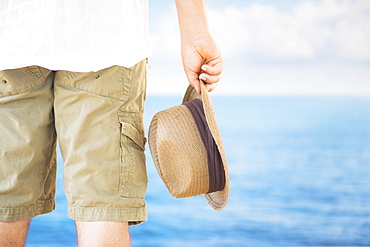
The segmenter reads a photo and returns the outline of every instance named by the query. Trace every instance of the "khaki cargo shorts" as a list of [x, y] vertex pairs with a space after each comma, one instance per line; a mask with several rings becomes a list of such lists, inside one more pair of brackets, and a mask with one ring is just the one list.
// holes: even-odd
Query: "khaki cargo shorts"
[[0, 221], [14, 221], [23, 220], [52, 211], [55, 207], [56, 141], [58, 139], [64, 163], [64, 184], [69, 206], [69, 216], [76, 220], [107, 221], [127, 221], [131, 224], [137, 224], [147, 220], [146, 204], [144, 200], [147, 184], [144, 150], [146, 140], [144, 135], [143, 116], [146, 87], [146, 59], [130, 68], [115, 66], [97, 72], [81, 73], [65, 71], [52, 71], [35, 66], [12, 70], [0, 71]]

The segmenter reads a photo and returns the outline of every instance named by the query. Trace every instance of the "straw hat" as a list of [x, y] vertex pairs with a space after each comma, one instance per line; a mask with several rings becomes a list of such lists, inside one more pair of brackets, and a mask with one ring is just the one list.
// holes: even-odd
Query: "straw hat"
[[[184, 97], [182, 105], [175, 106], [155, 114], [150, 124], [148, 141], [153, 160], [159, 175], [171, 194], [176, 198], [181, 198], [203, 194], [205, 198], [212, 208], [216, 210], [220, 210], [224, 208], [228, 200], [229, 188], [229, 179], [227, 163], [225, 153], [212, 104], [206, 88], [201, 82], [201, 94], [198, 94], [192, 86], [189, 86]], [[193, 108], [189, 108], [188, 104], [195, 105], [199, 108], [203, 108], [202, 121], [195, 117]], [[209, 133], [208, 138], [213, 144], [208, 144], [204, 140], [205, 132]], [[199, 127], [201, 125], [205, 128]]]

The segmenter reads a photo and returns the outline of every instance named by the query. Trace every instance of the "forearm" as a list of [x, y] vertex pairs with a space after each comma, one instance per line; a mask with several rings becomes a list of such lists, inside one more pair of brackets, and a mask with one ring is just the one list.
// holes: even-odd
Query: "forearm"
[[212, 91], [215, 87], [215, 83], [219, 81], [223, 66], [222, 56], [215, 42], [211, 36], [209, 31], [206, 11], [205, 0], [176, 0], [177, 9], [181, 36], [181, 50], [184, 69], [190, 84], [194, 86], [198, 93], [200, 92], [200, 79], [206, 84], [208, 91]]
[[176, 0], [176, 4], [178, 15], [181, 38], [183, 42], [196, 41], [194, 40], [200, 39], [205, 36], [209, 36], [209, 32], [206, 11], [205, 0]]

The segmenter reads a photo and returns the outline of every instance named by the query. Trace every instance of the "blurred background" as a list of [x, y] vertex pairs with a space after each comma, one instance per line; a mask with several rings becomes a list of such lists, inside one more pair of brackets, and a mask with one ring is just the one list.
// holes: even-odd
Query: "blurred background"
[[[225, 69], [222, 82], [214, 94], [223, 95], [370, 95], [370, 2], [366, 0], [287, 0], [283, 1], [265, 0], [231, 0], [227, 1], [219, 0], [207, 0], [210, 30], [224, 55], [225, 63]], [[180, 55], [180, 42], [175, 7], [172, 0], [151, 1], [151, 10], [150, 14], [152, 35], [153, 42], [155, 47], [152, 58], [153, 67], [150, 73], [149, 94], [181, 94], [183, 90], [179, 85], [187, 84], [182, 74]]]
[[[147, 149], [147, 162], [149, 181], [147, 197], [149, 221], [139, 226], [131, 226], [132, 246], [322, 246], [370, 246], [370, 102], [370, 1], [366, 0], [227, 0], [208, 0], [207, 4], [210, 29], [224, 56], [225, 67], [221, 82], [211, 96], [227, 154], [231, 188], [228, 205], [220, 212], [212, 210], [201, 196], [183, 199], [173, 199], [160, 180]], [[151, 33], [154, 47], [148, 79], [148, 96], [146, 104], [145, 120], [147, 129], [151, 119], [156, 112], [180, 104], [187, 85], [181, 64], [179, 35], [175, 5], [173, 0], [151, 1], [150, 6]], [[63, 190], [62, 174], [63, 164], [59, 154], [58, 169], [57, 209], [53, 213], [35, 218], [32, 222], [26, 246], [75, 246], [74, 222], [67, 217], [67, 204]]]

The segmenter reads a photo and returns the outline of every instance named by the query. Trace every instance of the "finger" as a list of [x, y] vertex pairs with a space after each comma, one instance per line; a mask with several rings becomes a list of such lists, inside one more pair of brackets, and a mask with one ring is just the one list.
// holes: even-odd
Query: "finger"
[[190, 85], [192, 85], [194, 87], [198, 94], [199, 94], [201, 93], [200, 82], [197, 78], [196, 80], [189, 81]]
[[216, 83], [220, 81], [220, 75], [211, 75], [204, 73], [202, 73], [199, 77], [199, 79], [204, 81], [206, 83], [212, 83], [210, 84]]
[[212, 75], [220, 75], [222, 72], [223, 68], [222, 64], [217, 64], [213, 66], [205, 64], [200, 68], [206, 73]]
[[217, 86], [218, 84], [215, 83], [211, 84], [207, 83], [209, 84], [205, 84], [205, 88], [206, 87], [208, 92], [212, 92]]

